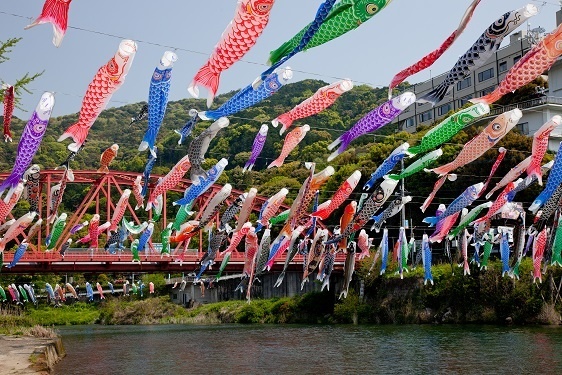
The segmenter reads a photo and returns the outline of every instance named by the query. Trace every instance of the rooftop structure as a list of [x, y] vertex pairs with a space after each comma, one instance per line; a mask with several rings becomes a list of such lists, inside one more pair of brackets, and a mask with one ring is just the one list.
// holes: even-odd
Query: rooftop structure
[[[394, 122], [398, 124], [400, 129], [414, 133], [419, 125], [429, 125], [464, 106], [470, 99], [483, 96], [493, 91], [503, 79], [509, 70], [529, 51], [545, 29], [539, 28], [533, 30], [525, 30], [514, 33], [510, 37], [508, 45], [498, 50], [486, 64], [478, 69], [471, 75], [462, 81], [457, 82], [450, 90], [443, 100], [432, 107], [430, 103], [416, 103], [407, 108]], [[549, 88], [537, 90], [536, 98], [507, 106], [493, 105], [489, 116], [481, 119], [474, 125], [482, 125], [503, 112], [517, 107], [522, 110], [523, 116], [517, 126], [521, 133], [532, 136], [536, 130], [555, 115], [562, 115], [562, 61], [558, 60], [543, 77], [548, 81]], [[414, 85], [408, 89], [420, 97], [430, 91], [444, 80], [448, 71], [426, 81]], [[554, 130], [550, 138], [549, 150], [557, 150], [562, 139], [562, 127]], [[558, 25], [562, 20], [562, 9], [556, 13]]]

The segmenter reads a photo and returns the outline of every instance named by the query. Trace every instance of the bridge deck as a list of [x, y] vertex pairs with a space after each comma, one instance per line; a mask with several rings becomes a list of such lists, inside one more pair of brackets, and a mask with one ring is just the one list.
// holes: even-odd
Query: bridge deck
[[[140, 262], [133, 262], [133, 255], [129, 252], [119, 252], [115, 254], [109, 254], [103, 250], [69, 249], [63, 258], [58, 252], [27, 252], [14, 267], [10, 268], [5, 267], [13, 260], [14, 252], [4, 252], [4, 266], [1, 273], [20, 274], [82, 272], [104, 273], [109, 272], [163, 272], [168, 273], [192, 271], [198, 268], [203, 254], [190, 250], [183, 254], [183, 260], [179, 259], [178, 255], [164, 256], [157, 254], [139, 254]], [[231, 273], [241, 273], [244, 267], [244, 252], [237, 252], [232, 254], [225, 271]], [[289, 270], [302, 270], [303, 264], [303, 255], [296, 255], [289, 265]], [[286, 259], [286, 252], [277, 257], [272, 270], [278, 272], [282, 270]], [[345, 254], [337, 254], [334, 266], [334, 272], [342, 271], [345, 260]], [[217, 254], [214, 266], [207, 273], [217, 273], [224, 254]]]

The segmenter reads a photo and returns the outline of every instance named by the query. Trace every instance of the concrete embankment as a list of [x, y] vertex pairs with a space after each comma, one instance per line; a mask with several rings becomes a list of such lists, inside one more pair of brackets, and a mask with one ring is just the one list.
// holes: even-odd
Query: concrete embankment
[[48, 374], [52, 371], [54, 364], [64, 357], [65, 353], [61, 338], [39, 338], [23, 336], [6, 336], [0, 335], [0, 374], [6, 375], [9, 374], [18, 375], [35, 374]]

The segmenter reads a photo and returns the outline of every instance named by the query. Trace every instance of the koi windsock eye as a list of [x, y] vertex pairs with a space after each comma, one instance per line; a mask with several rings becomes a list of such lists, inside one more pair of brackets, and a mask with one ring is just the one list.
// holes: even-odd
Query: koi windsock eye
[[366, 5], [366, 12], [371, 15], [373, 15], [378, 12], [379, 8], [376, 4], [370, 3]]

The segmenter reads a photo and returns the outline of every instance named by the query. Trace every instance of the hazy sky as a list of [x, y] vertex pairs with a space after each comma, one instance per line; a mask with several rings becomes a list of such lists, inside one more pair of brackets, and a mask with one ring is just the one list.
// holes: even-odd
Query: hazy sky
[[[170, 101], [189, 97], [187, 87], [200, 66], [207, 60], [223, 31], [232, 18], [236, 7], [236, 0], [73, 0], [70, 6], [69, 27], [61, 46], [57, 48], [51, 43], [52, 29], [49, 23], [27, 30], [23, 28], [40, 14], [44, 0], [2, 1], [0, 7], [0, 40], [15, 37], [24, 37], [10, 55], [10, 61], [0, 64], [0, 78], [10, 83], [27, 72], [46, 71], [31, 87], [34, 94], [24, 96], [22, 106], [29, 111], [34, 109], [43, 91], [56, 91], [56, 103], [53, 116], [78, 112], [87, 86], [100, 66], [106, 63], [116, 51], [121, 39], [134, 39], [138, 44], [138, 51], [124, 85], [114, 94], [109, 106], [117, 106], [147, 100], [149, 82], [154, 68], [165, 50], [175, 50], [179, 57], [174, 67], [170, 96]], [[357, 84], [365, 83], [374, 86], [386, 86], [395, 74], [437, 47], [456, 27], [470, 0], [394, 0], [389, 6], [359, 28], [335, 40], [295, 56], [288, 63], [294, 70], [293, 82], [310, 78], [320, 79], [329, 83], [341, 78], [350, 78]], [[219, 94], [247, 86], [265, 69], [269, 52], [291, 37], [313, 19], [321, 0], [276, 0], [268, 25], [254, 47], [244, 58], [222, 74]], [[548, 33], [555, 28], [555, 13], [560, 7], [557, 1], [482, 0], [465, 32], [432, 68], [408, 79], [412, 84], [449, 70], [485, 29], [502, 14], [531, 2], [539, 7], [540, 13], [529, 21], [532, 28], [542, 26]], [[16, 110], [15, 115], [27, 119], [30, 114]]]

